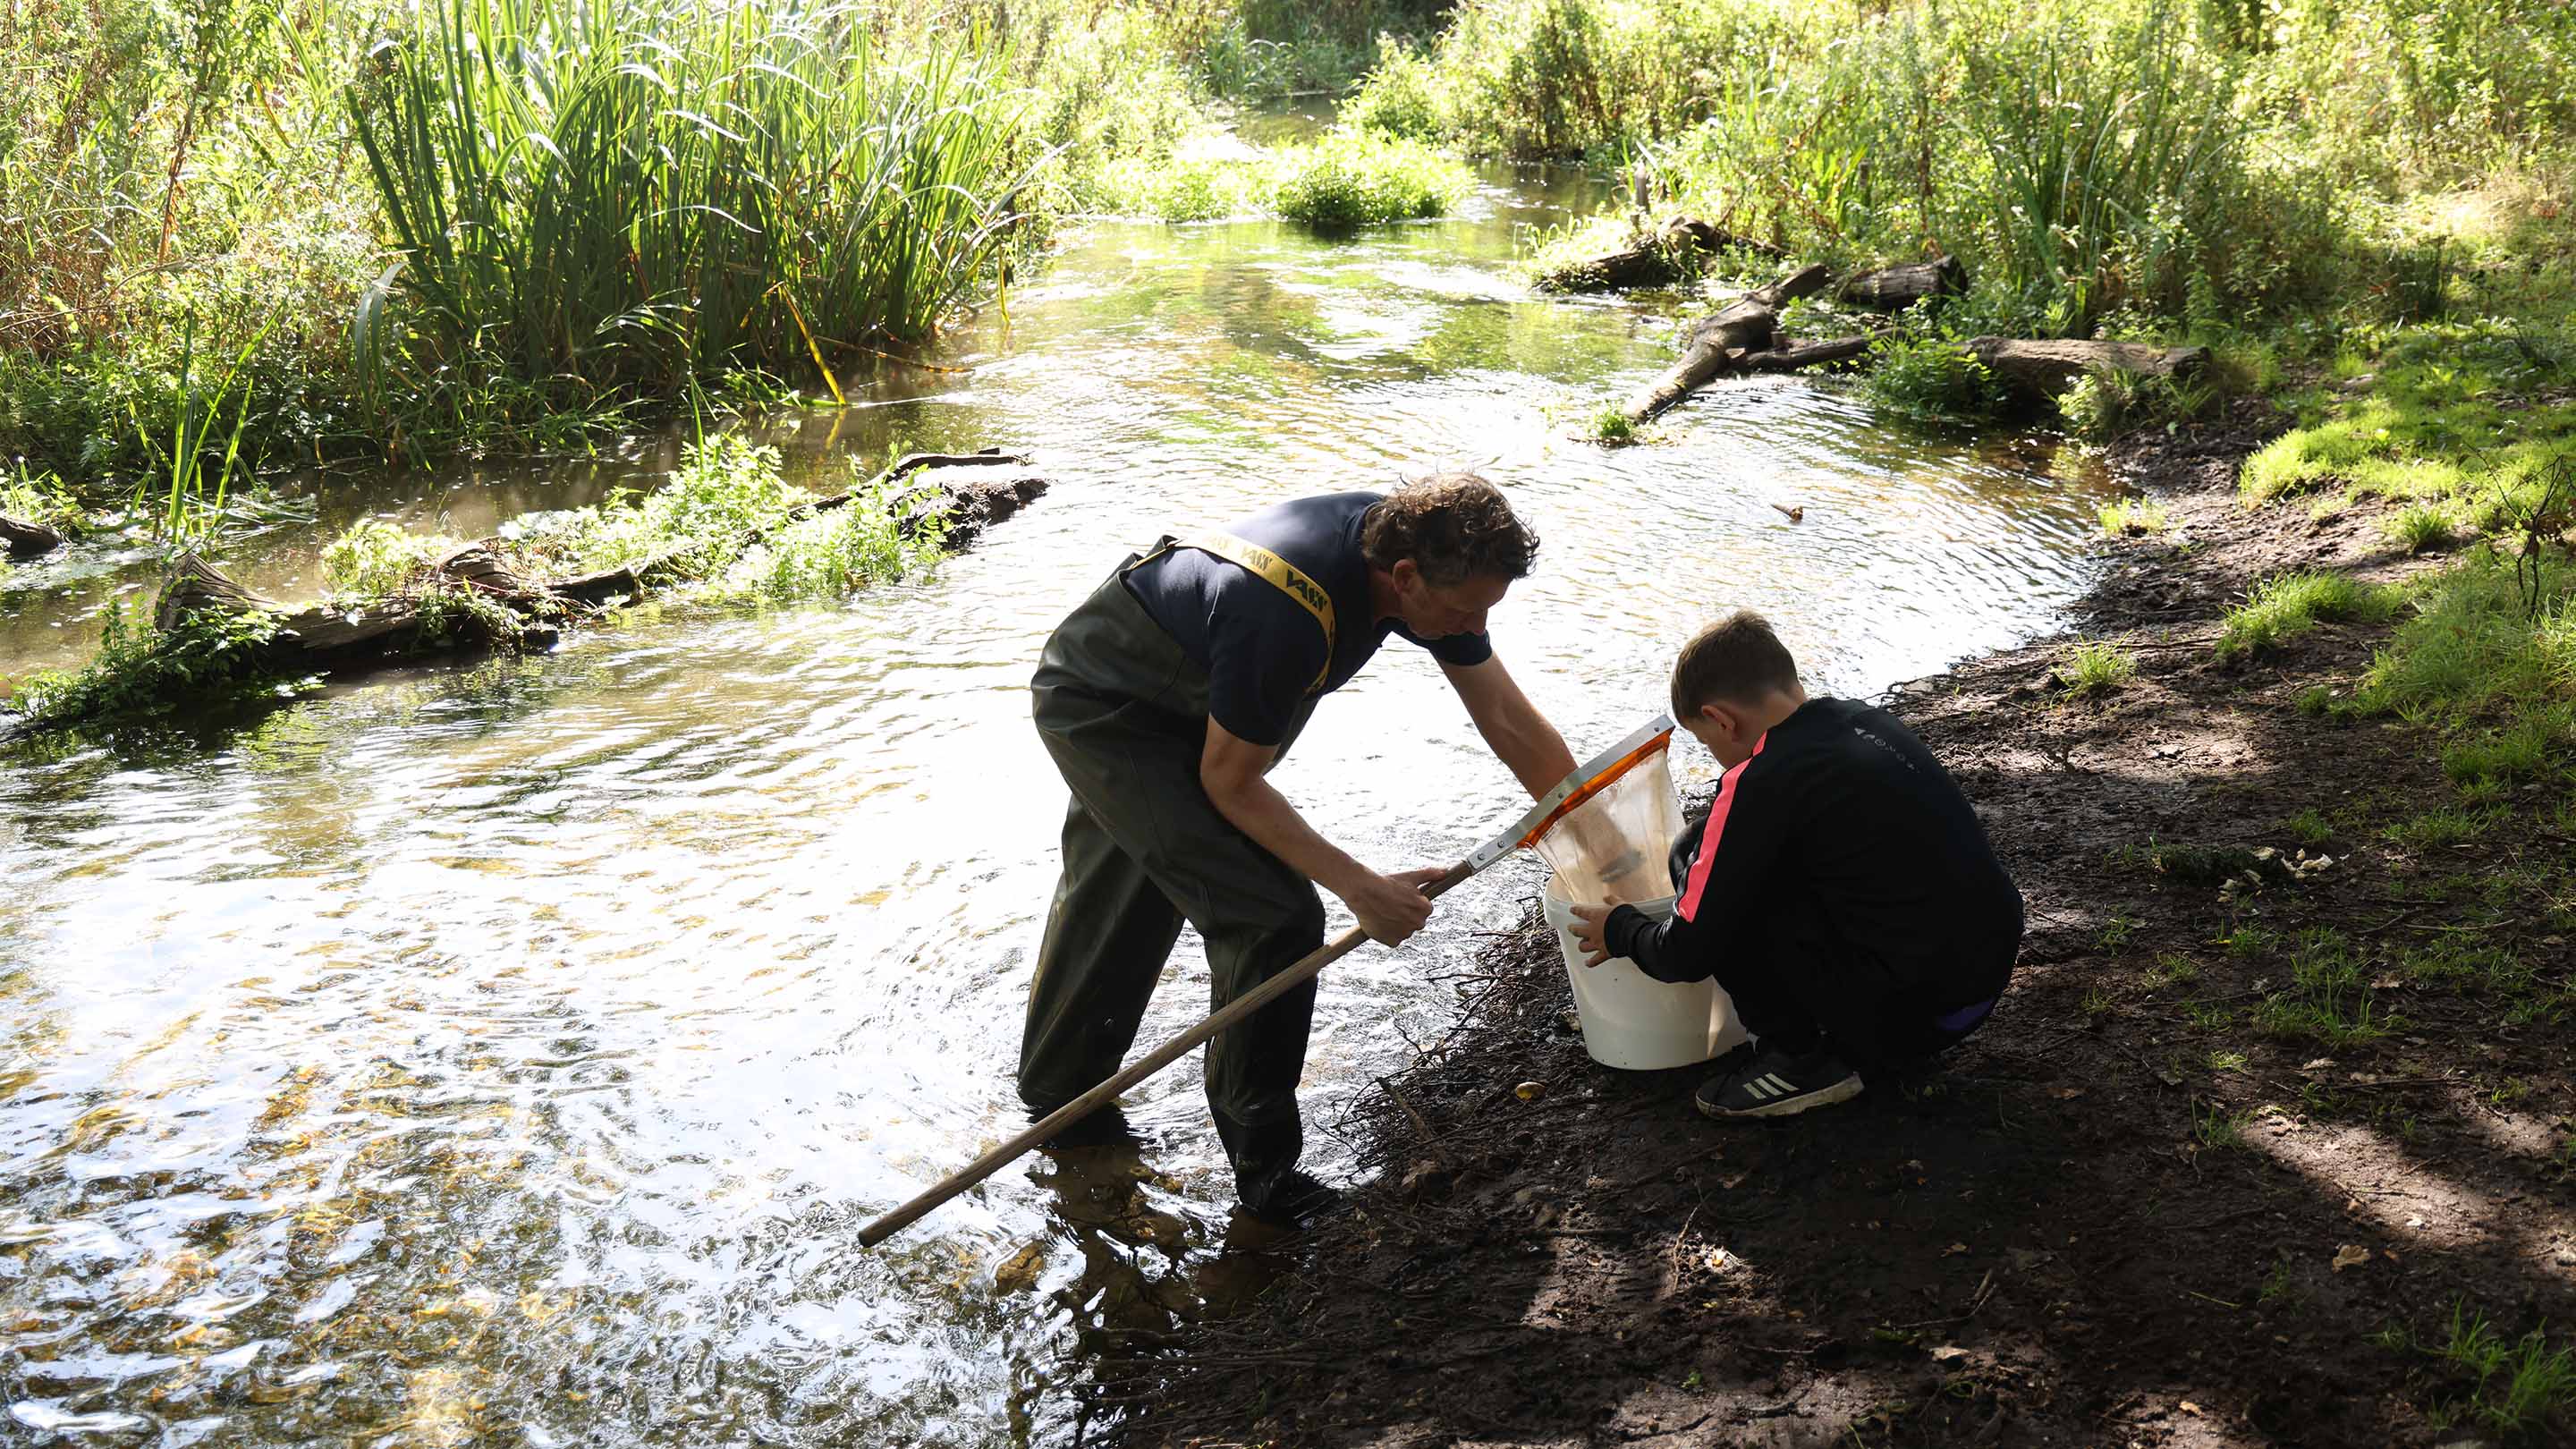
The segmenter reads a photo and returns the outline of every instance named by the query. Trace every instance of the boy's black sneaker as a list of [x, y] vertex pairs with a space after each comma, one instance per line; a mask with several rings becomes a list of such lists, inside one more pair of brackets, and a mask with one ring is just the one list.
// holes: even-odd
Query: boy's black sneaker
[[1759, 1048], [1730, 1071], [1711, 1078], [1699, 1088], [1694, 1099], [1698, 1111], [1711, 1118], [1725, 1120], [1787, 1116], [1849, 1100], [1861, 1092], [1863, 1084], [1857, 1073], [1825, 1049], [1796, 1054], [1769, 1048]]

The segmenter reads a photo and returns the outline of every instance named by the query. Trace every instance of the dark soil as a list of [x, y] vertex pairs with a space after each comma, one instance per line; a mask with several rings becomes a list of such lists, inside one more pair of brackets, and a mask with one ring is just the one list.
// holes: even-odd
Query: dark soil
[[[2080, 637], [2118, 639], [2137, 651], [2137, 678], [2104, 698], [2072, 700], [2058, 678], [2067, 638], [1980, 660], [1890, 694], [1976, 803], [2029, 900], [2031, 925], [2012, 990], [1986, 1028], [1919, 1083], [1880, 1082], [1852, 1104], [1757, 1128], [1706, 1122], [1689, 1105], [1700, 1072], [1618, 1073], [1585, 1057], [1555, 945], [1534, 927], [1498, 945], [1451, 1040], [1393, 1079], [1349, 1130], [1379, 1176], [1307, 1239], [1295, 1269], [1249, 1313], [1199, 1330], [1179, 1349], [1103, 1361], [1092, 1389], [1133, 1443], [1187, 1445], [2396, 1444], [2568, 1442], [2569, 1422], [2505, 1431], [2476, 1416], [2482, 1384], [2435, 1353], [2461, 1304], [2508, 1336], [2576, 1322], [2576, 1198], [2567, 1017], [2576, 843], [2512, 821], [2456, 843], [2399, 845], [2387, 827], [2459, 803], [2418, 730], [2302, 713], [2300, 695], [2355, 679], [2381, 630], [2327, 626], [2232, 669], [2211, 654], [2221, 612], [2264, 573], [2314, 562], [2391, 573], [2365, 517], [2316, 524], [2297, 506], [2245, 512], [2232, 487], [2239, 460], [2278, 425], [2252, 402], [2221, 421], [2121, 450], [2114, 464], [2172, 511], [2170, 532], [2126, 545], [2079, 615]], [[2329, 1041], [2262, 1009], [2293, 990], [2300, 932], [2326, 926], [2363, 962], [2376, 1037]], [[2461, 981], [2400, 968], [2441, 943], [2500, 947], [2516, 971]], [[2264, 847], [2333, 859], [2301, 875], [2263, 864], [2254, 887], [2219, 879]]]

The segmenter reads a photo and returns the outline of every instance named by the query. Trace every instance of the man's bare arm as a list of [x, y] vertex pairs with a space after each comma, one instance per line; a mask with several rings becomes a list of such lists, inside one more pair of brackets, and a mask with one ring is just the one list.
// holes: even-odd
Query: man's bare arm
[[1384, 944], [1399, 944], [1426, 922], [1432, 906], [1418, 888], [1445, 873], [1439, 866], [1384, 876], [1357, 861], [1316, 831], [1263, 776], [1277, 755], [1276, 747], [1246, 741], [1210, 719], [1200, 770], [1203, 787], [1220, 813], [1264, 849], [1343, 900], [1369, 935]]
[[1496, 655], [1474, 665], [1441, 665], [1488, 747], [1535, 798], [1546, 794], [1575, 769], [1575, 762], [1559, 732], [1535, 709]]

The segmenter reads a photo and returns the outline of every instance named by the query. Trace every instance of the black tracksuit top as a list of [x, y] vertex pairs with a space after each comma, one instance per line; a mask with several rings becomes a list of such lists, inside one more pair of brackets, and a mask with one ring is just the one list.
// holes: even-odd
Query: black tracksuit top
[[1954, 1008], [1993, 998], [2003, 987], [2023, 928], [2023, 902], [1964, 795], [1914, 734], [1888, 712], [1845, 699], [1813, 698], [1764, 734], [1748, 759], [1725, 772], [1670, 919], [1659, 923], [1624, 905], [1607, 920], [1606, 944], [1654, 978], [1678, 982], [1710, 978], [1723, 957], [1786, 939], [1802, 950], [1857, 953], [1878, 963], [1873, 975]]

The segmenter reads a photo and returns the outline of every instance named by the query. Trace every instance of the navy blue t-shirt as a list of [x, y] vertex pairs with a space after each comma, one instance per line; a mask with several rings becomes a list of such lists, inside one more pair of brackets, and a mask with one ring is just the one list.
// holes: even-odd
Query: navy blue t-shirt
[[1200, 549], [1181, 547], [1145, 562], [1125, 575], [1130, 591], [1210, 680], [1210, 715], [1227, 731], [1254, 744], [1277, 745], [1320, 670], [1324, 672], [1323, 693], [1339, 688], [1355, 675], [1390, 634], [1419, 645], [1446, 664], [1475, 665], [1492, 656], [1489, 636], [1480, 632], [1421, 640], [1397, 621], [1376, 619], [1360, 542], [1363, 516], [1382, 494], [1353, 492], [1291, 500], [1262, 511], [1221, 530], [1274, 551], [1325, 589], [1333, 601], [1335, 644], [1327, 671], [1323, 631], [1314, 615], [1269, 580]]

